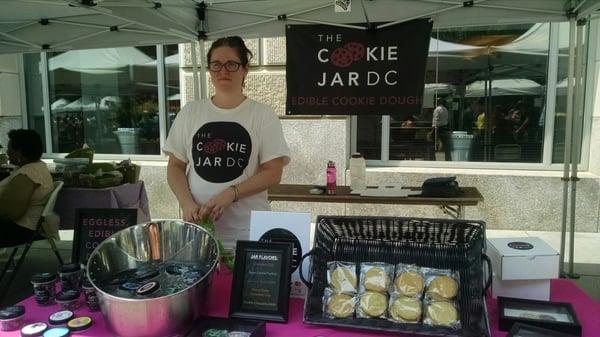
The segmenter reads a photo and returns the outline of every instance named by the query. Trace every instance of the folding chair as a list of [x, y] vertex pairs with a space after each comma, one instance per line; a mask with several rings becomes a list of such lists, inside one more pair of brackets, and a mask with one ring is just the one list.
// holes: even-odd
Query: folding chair
[[54, 241], [45, 228], [46, 218], [53, 213], [58, 194], [64, 183], [61, 181], [56, 181], [54, 184], [54, 188], [48, 198], [41, 215], [36, 225], [36, 230], [29, 240], [25, 244], [24, 249], [19, 259], [15, 264], [16, 255], [21, 245], [15, 246], [6, 263], [0, 276], [0, 285], [5, 275], [11, 266], [14, 266], [7, 283], [0, 294], [0, 302], [3, 299], [23, 263], [32, 244], [35, 241], [46, 239], [49, 243], [61, 266], [63, 262]]

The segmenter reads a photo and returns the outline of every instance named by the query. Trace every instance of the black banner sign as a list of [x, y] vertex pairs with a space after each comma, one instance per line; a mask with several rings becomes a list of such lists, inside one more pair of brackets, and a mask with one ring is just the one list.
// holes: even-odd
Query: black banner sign
[[76, 209], [76, 221], [74, 231], [74, 235], [72, 253], [72, 261], [75, 263], [86, 263], [93, 250], [104, 240], [113, 234], [123, 229], [136, 224], [137, 220], [137, 209], [123, 209], [101, 208], [91, 208], [87, 209]]
[[397, 114], [411, 115], [420, 113], [424, 86], [424, 77], [432, 24], [429, 19], [420, 19], [372, 31], [322, 25], [288, 25], [286, 32], [286, 43], [287, 59], [286, 64], [287, 92], [286, 115], [344, 115], [365, 114], [374, 115]]

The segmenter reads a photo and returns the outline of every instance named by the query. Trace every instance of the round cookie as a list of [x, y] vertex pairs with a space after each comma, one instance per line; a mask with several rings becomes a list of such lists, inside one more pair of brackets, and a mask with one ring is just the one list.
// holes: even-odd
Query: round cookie
[[401, 321], [414, 322], [418, 321], [421, 316], [422, 312], [422, 303], [420, 300], [413, 297], [398, 297], [392, 304], [390, 308], [390, 313], [392, 318], [397, 321]]
[[397, 292], [405, 296], [414, 297], [422, 293], [424, 286], [424, 281], [422, 277], [419, 273], [412, 271], [405, 271], [400, 274], [395, 280], [395, 287]]
[[330, 297], [327, 306], [327, 312], [333, 316], [339, 318], [346, 318], [350, 316], [354, 313], [354, 300], [351, 296], [343, 294], [335, 294]]
[[380, 267], [373, 267], [366, 271], [364, 275], [364, 289], [379, 292], [385, 292], [388, 288], [390, 281], [390, 277], [384, 269]]
[[354, 270], [344, 266], [337, 266], [331, 274], [331, 287], [335, 290], [340, 292], [355, 293], [357, 288], [357, 279]]
[[387, 296], [378, 292], [367, 291], [361, 295], [359, 304], [360, 308], [365, 315], [371, 317], [379, 317], [385, 314], [388, 303]]
[[457, 311], [455, 307], [452, 303], [440, 301], [441, 302], [434, 302], [428, 305], [426, 310], [427, 316], [431, 321], [433, 325], [450, 326], [458, 320], [458, 315]]
[[444, 275], [433, 278], [428, 287], [427, 294], [432, 298], [436, 300], [448, 300], [452, 299], [457, 296], [458, 290], [458, 283], [451, 277]]

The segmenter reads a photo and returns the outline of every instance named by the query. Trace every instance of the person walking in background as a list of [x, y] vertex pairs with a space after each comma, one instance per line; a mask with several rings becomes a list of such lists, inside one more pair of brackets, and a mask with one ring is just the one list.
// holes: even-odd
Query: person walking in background
[[9, 139], [7, 153], [10, 163], [18, 167], [10, 176], [0, 181], [0, 233], [0, 248], [13, 246], [25, 243], [35, 234], [37, 223], [50, 194], [54, 188], [52, 177], [46, 165], [41, 159], [43, 151], [43, 145], [40, 135], [34, 130], [17, 129], [19, 130], [11, 130], [8, 134]]
[[227, 248], [233, 248], [236, 240], [249, 239], [250, 214], [252, 210], [270, 210], [266, 190], [271, 186], [279, 184], [284, 166], [290, 161], [290, 153], [284, 137], [281, 124], [274, 110], [243, 95], [244, 82], [249, 70], [249, 59], [253, 56], [240, 37], [232, 36], [215, 40], [207, 52], [208, 68], [216, 92], [211, 98], [187, 103], [178, 114], [171, 128], [163, 150], [169, 157], [167, 169], [167, 180], [182, 209], [184, 221], [197, 222], [209, 217], [215, 224], [217, 235]]
[[434, 131], [435, 139], [439, 139], [441, 141], [443, 150], [445, 154], [445, 160], [447, 161], [451, 160], [450, 154], [449, 133], [448, 125], [449, 119], [449, 113], [447, 109], [444, 105], [444, 101], [441, 97], [437, 97], [437, 103], [436, 107], [433, 112], [432, 125]]

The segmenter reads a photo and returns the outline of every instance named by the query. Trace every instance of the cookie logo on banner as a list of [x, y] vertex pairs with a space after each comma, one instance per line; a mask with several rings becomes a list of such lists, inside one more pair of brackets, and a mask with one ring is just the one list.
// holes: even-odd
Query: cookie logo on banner
[[216, 183], [222, 183], [231, 181], [239, 177], [247, 166], [252, 149], [252, 145], [250, 136], [246, 129], [239, 124], [234, 122], [212, 122], [204, 125], [198, 130], [194, 136], [192, 144], [193, 147], [192, 152], [194, 170], [200, 177], [209, 182]]

